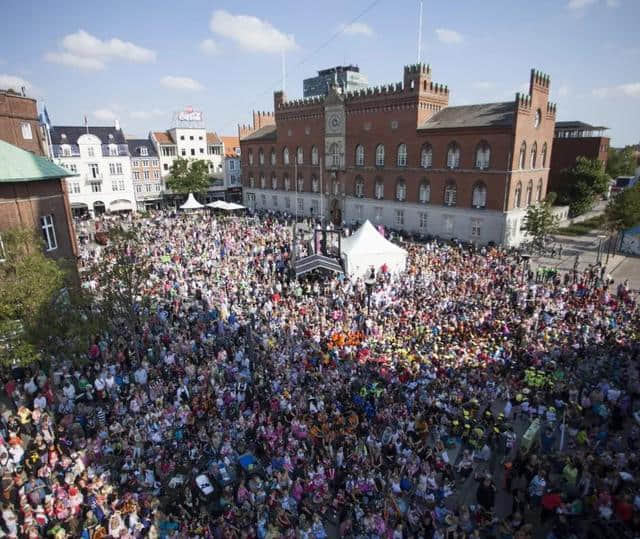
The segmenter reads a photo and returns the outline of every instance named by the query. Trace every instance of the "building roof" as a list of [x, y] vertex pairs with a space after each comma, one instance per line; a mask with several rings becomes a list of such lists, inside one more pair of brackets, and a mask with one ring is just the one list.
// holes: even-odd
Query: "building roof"
[[170, 133], [162, 131], [164, 132], [153, 132], [153, 135], [159, 144], [170, 144], [172, 145], [176, 143], [171, 139]]
[[147, 156], [143, 157], [157, 157], [157, 153], [154, 144], [148, 139], [128, 139], [127, 142], [129, 148], [129, 152], [132, 157], [136, 157], [141, 155], [139, 149], [139, 148], [143, 147], [147, 148]]
[[446, 107], [434, 115], [422, 125], [418, 129], [437, 129], [456, 128], [479, 127], [509, 127], [513, 126], [515, 105], [513, 101], [507, 102], [492, 103], [462, 106]]
[[603, 126], [595, 126], [579, 121], [556, 121], [555, 126], [555, 130], [576, 130], [589, 131], [608, 130], [608, 128]]
[[225, 157], [239, 157], [238, 153], [236, 152], [236, 148], [240, 148], [240, 141], [239, 137], [220, 136], [220, 138], [224, 146], [224, 153]]
[[267, 125], [242, 138], [241, 141], [262, 140], [276, 140], [277, 137], [276, 132], [276, 125]]
[[220, 144], [221, 140], [220, 139], [216, 133], [213, 133], [207, 132], [207, 143], [210, 144]]
[[47, 158], [41, 157], [10, 144], [4, 141], [0, 140], [0, 183], [39, 181], [51, 179], [78, 176], [55, 164]]
[[[95, 126], [89, 126], [88, 128], [84, 126], [52, 126], [50, 130], [52, 144], [75, 144], [80, 137], [88, 133], [97, 137], [101, 140], [102, 144], [126, 144], [127, 142], [122, 130], [115, 127]], [[62, 137], [63, 133], [67, 137]]]

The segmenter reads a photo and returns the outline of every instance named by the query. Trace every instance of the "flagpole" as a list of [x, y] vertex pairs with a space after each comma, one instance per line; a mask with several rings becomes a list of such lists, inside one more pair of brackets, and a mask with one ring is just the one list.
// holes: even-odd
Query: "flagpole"
[[323, 173], [322, 160], [320, 160], [320, 219], [321, 229], [324, 225], [324, 221], [323, 202]]

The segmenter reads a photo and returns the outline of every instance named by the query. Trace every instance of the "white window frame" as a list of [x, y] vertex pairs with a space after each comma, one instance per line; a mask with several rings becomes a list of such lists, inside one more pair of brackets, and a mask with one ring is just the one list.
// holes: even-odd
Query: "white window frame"
[[460, 164], [460, 148], [455, 144], [451, 144], [448, 149], [447, 154], [447, 168], [451, 169], [455, 169], [459, 168]]
[[116, 192], [118, 191], [118, 187], [117, 180], [113, 179], [115, 180], [112, 180], [112, 191]]
[[384, 166], [385, 151], [384, 146], [383, 144], [380, 144], [376, 146], [376, 166]]
[[109, 145], [109, 156], [118, 156], [118, 149], [116, 145]]
[[109, 172], [111, 176], [115, 176], [116, 174], [116, 170], [115, 163], [109, 163]]
[[102, 187], [100, 182], [91, 182], [91, 189], [92, 193], [101, 193], [102, 191]]
[[443, 215], [443, 227], [445, 234], [449, 234], [453, 235], [455, 227], [454, 218], [452, 215]]
[[382, 221], [383, 215], [383, 207], [379, 206], [375, 206], [374, 209], [374, 221], [378, 223]]
[[405, 167], [407, 164], [407, 158], [408, 154], [407, 149], [407, 145], [403, 143], [398, 146], [397, 155], [397, 166], [400, 167]]
[[283, 165], [288, 166], [290, 163], [289, 155], [289, 151], [287, 147], [286, 146], [283, 150]]
[[426, 230], [428, 226], [428, 216], [427, 212], [419, 212], [419, 228], [422, 230]]
[[290, 197], [285, 197], [285, 207], [286, 209], [290, 209], [291, 205], [291, 201]]
[[340, 165], [340, 149], [338, 144], [333, 142], [330, 146], [329, 151], [331, 158], [331, 166], [334, 167], [339, 167]]
[[274, 207], [278, 207], [278, 199], [277, 195], [272, 195], [272, 206]]
[[471, 237], [477, 238], [481, 238], [482, 219], [472, 218], [471, 221]]
[[148, 156], [148, 148], [145, 147], [141, 147], [140, 150], [140, 155], [143, 156]]
[[360, 145], [356, 145], [355, 160], [355, 165], [358, 166], [364, 166], [365, 155], [364, 150], [364, 146]]
[[399, 201], [405, 201], [407, 197], [407, 191], [406, 182], [403, 180], [398, 180], [396, 184], [396, 199]]
[[261, 195], [261, 200], [262, 206], [266, 206], [267, 204], [266, 200], [267, 202], [266, 195], [264, 194]]
[[426, 204], [430, 202], [431, 187], [428, 182], [421, 182], [419, 189], [419, 203]]
[[433, 151], [431, 146], [427, 146], [422, 148], [421, 153], [421, 168], [432, 168], [432, 163]]
[[457, 201], [457, 187], [455, 183], [447, 183], [445, 186], [444, 205], [449, 206], [455, 206]]
[[304, 199], [302, 198], [298, 198], [297, 201], [297, 207], [299, 212], [304, 212]]
[[55, 227], [52, 214], [48, 214], [40, 217], [40, 223], [44, 238], [45, 242], [46, 252], [57, 250], [58, 246], [57, 241], [55, 230]]
[[147, 180], [151, 179], [150, 178], [149, 170], [144, 170], [143, 173], [143, 179]]
[[396, 209], [395, 212], [395, 222], [396, 226], [404, 226], [404, 210], [400, 209]]
[[357, 178], [355, 182], [355, 196], [359, 198], [363, 198], [364, 194], [364, 180], [361, 178]]
[[21, 132], [23, 139], [27, 140], [31, 140], [33, 139], [33, 135], [32, 131], [31, 124], [27, 122], [22, 122], [21, 125]]
[[[272, 166], [276, 166], [277, 162], [277, 157], [275, 149], [272, 149], [270, 155], [270, 162]], [[264, 164], [262, 161], [260, 164]]]
[[89, 146], [87, 150], [88, 156], [91, 157], [95, 157], [95, 152], [93, 146]]
[[319, 160], [318, 149], [316, 146], [312, 146], [311, 153], [312, 166], [313, 165], [317, 165], [319, 164]]
[[304, 161], [304, 152], [302, 147], [298, 147], [296, 153], [297, 163], [298, 165], [302, 165]]
[[312, 207], [311, 205], [312, 211], [314, 216], [319, 214], [319, 200], [315, 199], [313, 199], [312, 202]]
[[489, 145], [485, 143], [481, 143], [478, 147], [476, 151], [476, 169], [484, 170], [489, 168], [490, 158], [490, 149]]
[[380, 200], [384, 199], [384, 182], [381, 180], [376, 180], [375, 187], [375, 198]]
[[477, 183], [472, 190], [472, 207], [479, 209], [486, 208], [487, 198], [487, 189], [485, 185], [481, 183]]

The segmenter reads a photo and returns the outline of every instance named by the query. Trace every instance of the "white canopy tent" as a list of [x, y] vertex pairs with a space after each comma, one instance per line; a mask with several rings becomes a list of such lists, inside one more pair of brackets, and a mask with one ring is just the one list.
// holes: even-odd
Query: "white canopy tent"
[[245, 209], [245, 206], [240, 205], [232, 202], [228, 202], [220, 200], [215, 201], [206, 205], [206, 206], [215, 209], [220, 209], [226, 211], [232, 211], [236, 210]]
[[185, 210], [191, 210], [202, 209], [204, 206], [197, 201], [194, 196], [193, 193], [189, 193], [188, 197], [186, 201], [183, 205], [180, 206], [180, 209]]
[[406, 270], [407, 251], [387, 240], [379, 233], [368, 220], [350, 236], [341, 241], [341, 252], [344, 263], [345, 271], [352, 278], [363, 277], [373, 265], [376, 272], [384, 265], [391, 274]]

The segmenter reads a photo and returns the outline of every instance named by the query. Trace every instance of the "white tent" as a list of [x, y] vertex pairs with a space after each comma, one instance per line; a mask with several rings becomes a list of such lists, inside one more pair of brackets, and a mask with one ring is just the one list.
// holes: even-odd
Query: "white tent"
[[206, 204], [206, 206], [215, 209], [221, 209], [226, 210], [228, 209], [227, 204], [228, 203], [222, 200], [214, 200], [216, 201]]
[[228, 209], [232, 211], [235, 210], [247, 209], [246, 208], [246, 207], [242, 205], [232, 202], [228, 202], [227, 205]]
[[387, 240], [379, 233], [371, 223], [367, 220], [361, 227], [350, 236], [342, 240], [341, 245], [342, 256], [346, 273], [353, 278], [364, 276], [372, 266], [378, 271], [385, 264], [388, 272], [395, 273], [405, 270], [406, 266], [407, 251]]
[[193, 193], [189, 193], [188, 197], [185, 203], [179, 207], [181, 208], [179, 209], [186, 210], [194, 210], [203, 208], [204, 206], [197, 201], [194, 196]]

